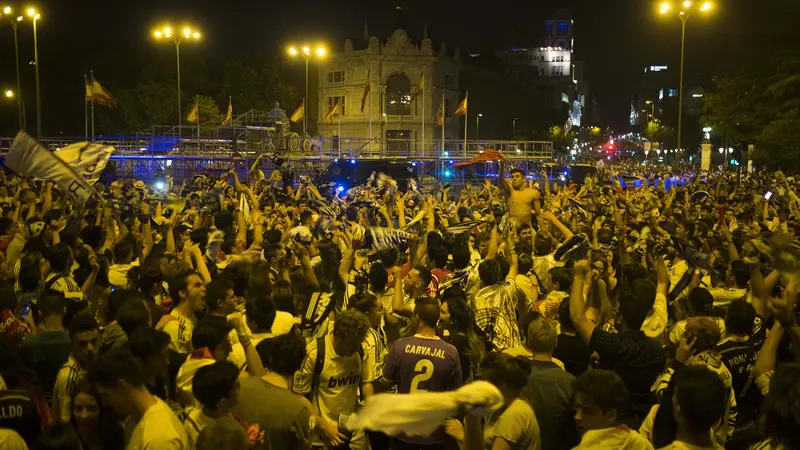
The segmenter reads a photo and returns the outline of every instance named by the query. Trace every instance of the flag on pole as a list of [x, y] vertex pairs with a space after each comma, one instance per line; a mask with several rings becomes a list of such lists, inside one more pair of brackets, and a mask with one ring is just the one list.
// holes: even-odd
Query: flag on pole
[[91, 81], [87, 80], [85, 90], [85, 98], [87, 102], [91, 102], [108, 107], [116, 107], [117, 101], [100, 83], [93, 79]]
[[231, 125], [232, 121], [232, 104], [230, 96], [229, 98], [229, 105], [226, 117], [223, 123], [223, 126], [226, 126]]
[[303, 120], [304, 114], [304, 103], [302, 103], [294, 112], [291, 116], [290, 119], [291, 122], [297, 123]]
[[443, 98], [436, 116], [436, 125], [439, 126], [443, 126], [444, 122], [445, 108], [445, 102]]
[[331, 123], [333, 122], [333, 119], [339, 116], [339, 105], [340, 104], [336, 103], [330, 109], [326, 115], [325, 118], [327, 120]]
[[411, 97], [410, 103], [412, 103], [416, 100], [418, 96], [422, 95], [424, 91], [424, 75], [423, 75], [420, 80], [419, 84], [417, 88], [414, 92]]
[[194, 123], [199, 123], [198, 105], [197, 100], [196, 101], [191, 108], [187, 116], [187, 121]]
[[454, 117], [463, 116], [467, 114], [467, 97], [465, 97], [465, 98], [459, 105], [454, 114]]
[[367, 99], [369, 93], [371, 88], [370, 83], [371, 67], [368, 71], [361, 102], [361, 112], [363, 113], [364, 111]]

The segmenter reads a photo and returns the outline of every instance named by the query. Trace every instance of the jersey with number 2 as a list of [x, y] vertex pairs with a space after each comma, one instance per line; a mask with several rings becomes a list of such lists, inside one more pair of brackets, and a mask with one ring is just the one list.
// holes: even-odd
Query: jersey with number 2
[[462, 384], [462, 372], [458, 353], [455, 347], [437, 338], [416, 336], [398, 339], [393, 345], [386, 360], [383, 373], [383, 378], [397, 384], [399, 393], [430, 392], [442, 392], [458, 389]]

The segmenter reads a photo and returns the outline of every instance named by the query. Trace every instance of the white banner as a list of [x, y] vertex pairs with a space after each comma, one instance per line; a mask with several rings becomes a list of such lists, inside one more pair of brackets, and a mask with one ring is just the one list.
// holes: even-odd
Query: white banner
[[92, 184], [99, 180], [101, 174], [114, 150], [112, 146], [107, 146], [85, 142], [81, 142], [66, 146], [53, 153], [70, 166], [89, 183]]
[[710, 170], [711, 160], [711, 143], [703, 143], [701, 153], [701, 170], [706, 171]]
[[63, 192], [68, 193], [81, 201], [86, 201], [97, 191], [71, 167], [53, 153], [41, 145], [32, 137], [21, 130], [15, 139], [5, 159], [5, 165], [19, 174], [25, 176], [29, 176], [54, 182]]

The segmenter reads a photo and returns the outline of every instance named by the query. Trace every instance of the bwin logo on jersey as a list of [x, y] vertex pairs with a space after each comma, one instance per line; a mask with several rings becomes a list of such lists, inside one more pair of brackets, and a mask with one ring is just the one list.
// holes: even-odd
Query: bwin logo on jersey
[[360, 381], [360, 375], [352, 373], [346, 376], [338, 378], [331, 377], [329, 380], [328, 387], [330, 388], [346, 386], [352, 384], [358, 384]]

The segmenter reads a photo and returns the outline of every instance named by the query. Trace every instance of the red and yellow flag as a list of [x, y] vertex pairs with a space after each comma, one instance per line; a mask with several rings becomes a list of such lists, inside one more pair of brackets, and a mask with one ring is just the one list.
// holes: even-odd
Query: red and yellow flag
[[365, 107], [366, 101], [371, 88], [370, 83], [371, 67], [368, 71], [361, 102], [361, 111], [363, 114]]
[[116, 107], [117, 101], [98, 81], [91, 79], [93, 80], [87, 80], [85, 90], [85, 98], [87, 102], [91, 102], [108, 107]]
[[459, 105], [454, 114], [454, 118], [455, 117], [463, 116], [467, 114], [467, 107], [468, 97], [465, 97]]
[[444, 122], [445, 108], [445, 102], [443, 98], [436, 116], [436, 125], [439, 126], [443, 126]]
[[187, 117], [187, 121], [194, 123], [199, 123], [198, 104], [199, 103], [195, 102], [189, 111]]
[[424, 92], [424, 76], [422, 76], [420, 80], [419, 84], [417, 88], [414, 92], [411, 97], [410, 103], [412, 103], [416, 100], [418, 96], [422, 95]]
[[226, 117], [223, 123], [223, 126], [227, 126], [231, 125], [232, 121], [232, 102], [229, 96], [229, 105]]
[[304, 114], [304, 103], [302, 103], [293, 113], [290, 118], [291, 123], [292, 122], [297, 123], [303, 120]]
[[337, 103], [332, 106], [332, 107], [328, 112], [325, 117], [325, 119], [332, 123], [334, 118], [338, 117], [339, 115], [339, 104]]

